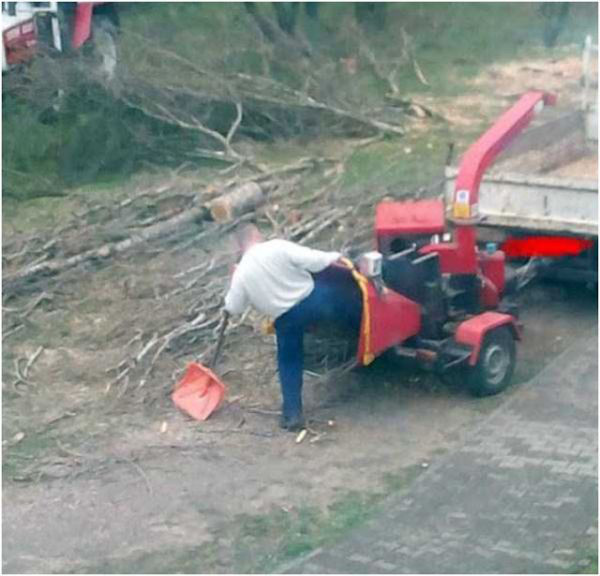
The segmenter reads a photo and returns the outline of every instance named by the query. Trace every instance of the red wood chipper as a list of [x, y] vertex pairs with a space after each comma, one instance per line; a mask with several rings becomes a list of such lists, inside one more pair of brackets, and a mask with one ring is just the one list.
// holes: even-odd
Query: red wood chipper
[[542, 92], [528, 92], [507, 111], [467, 150], [461, 161], [452, 204], [447, 211], [443, 200], [385, 201], [376, 206], [375, 231], [377, 251], [364, 254], [358, 260], [358, 271], [351, 266], [342, 273], [349, 277], [352, 273], [362, 292], [363, 311], [357, 356], [358, 365], [366, 365], [387, 350], [414, 359], [441, 374], [459, 366], [466, 370], [466, 379], [472, 392], [477, 395], [497, 394], [507, 386], [513, 374], [516, 356], [516, 342], [521, 336], [516, 303], [511, 297], [519, 283], [519, 272], [511, 274], [505, 265], [505, 254], [494, 245], [478, 249], [476, 229], [481, 220], [478, 210], [479, 186], [484, 173], [497, 156], [529, 123], [534, 115], [546, 104], [554, 104], [555, 96]]
[[[447, 212], [443, 199], [397, 202], [382, 202], [376, 207], [375, 230], [376, 250], [360, 256], [356, 265], [347, 259], [344, 265], [329, 266], [323, 273], [330, 282], [339, 282], [352, 289], [358, 299], [362, 299], [362, 314], [355, 365], [366, 365], [385, 352], [413, 359], [440, 374], [463, 367], [471, 391], [479, 396], [497, 394], [509, 384], [515, 367], [516, 342], [521, 336], [516, 303], [511, 297], [522, 282], [522, 269], [511, 274], [505, 264], [505, 254], [494, 245], [487, 245], [485, 250], [478, 249], [476, 229], [481, 220], [478, 209], [479, 186], [486, 169], [496, 157], [529, 123], [534, 115], [546, 104], [554, 104], [554, 96], [541, 92], [530, 92], [521, 97], [463, 156], [458, 172], [453, 200]], [[175, 404], [199, 420], [207, 418], [223, 399], [225, 387], [211, 369], [192, 362], [173, 394]], [[225, 326], [223, 321], [213, 363], [217, 357]]]

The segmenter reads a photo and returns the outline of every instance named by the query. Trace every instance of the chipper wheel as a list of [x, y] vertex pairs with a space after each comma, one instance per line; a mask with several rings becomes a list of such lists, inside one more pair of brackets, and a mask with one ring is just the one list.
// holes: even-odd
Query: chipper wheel
[[492, 330], [485, 336], [476, 365], [468, 370], [468, 383], [471, 393], [476, 396], [485, 396], [497, 394], [507, 387], [514, 372], [516, 356], [516, 347], [513, 335], [508, 327], [504, 326]]

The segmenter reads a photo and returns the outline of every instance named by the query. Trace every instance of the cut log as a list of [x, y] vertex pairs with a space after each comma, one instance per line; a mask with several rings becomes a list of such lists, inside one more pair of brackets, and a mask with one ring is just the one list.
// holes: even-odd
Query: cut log
[[209, 209], [212, 216], [215, 221], [221, 223], [228, 222], [243, 215], [261, 205], [265, 200], [263, 192], [260, 186], [254, 182], [248, 182], [235, 188], [226, 194], [219, 197], [211, 201], [209, 205]]

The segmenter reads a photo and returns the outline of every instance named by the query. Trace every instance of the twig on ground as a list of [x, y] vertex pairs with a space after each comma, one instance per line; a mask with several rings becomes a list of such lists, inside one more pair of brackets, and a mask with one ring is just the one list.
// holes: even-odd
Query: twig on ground
[[431, 86], [430, 85], [423, 73], [414, 55], [412, 59], [414, 69], [417, 76], [417, 77], [421, 83], [427, 86]]
[[115, 462], [124, 462], [130, 465], [137, 471], [144, 481], [149, 494], [152, 495], [153, 491], [152, 486], [146, 474], [140, 465], [132, 459], [127, 457], [122, 456], [115, 459]]
[[190, 268], [174, 275], [174, 278], [179, 278], [189, 274], [201, 271], [204, 273], [212, 269], [215, 263], [216, 259], [214, 256], [209, 262], [205, 262], [201, 264]]
[[[124, 367], [114, 380], [110, 381], [107, 385], [105, 390], [105, 394], [109, 393], [113, 385], [117, 384], [118, 383], [124, 378], [128, 375], [131, 369], [131, 365]], [[122, 362], [120, 365], [120, 366], [124, 363]], [[129, 361], [124, 361], [124, 362], [128, 362]]]
[[52, 418], [46, 422], [45, 421], [45, 426], [47, 427], [52, 425], [63, 419], [68, 418], [74, 417], [78, 413], [71, 411], [67, 411], [67, 412]]
[[30, 386], [34, 385], [29, 381], [27, 379], [23, 374], [20, 369], [20, 362], [28, 360], [26, 358], [22, 358], [18, 357], [20, 358], [15, 358], [14, 363], [15, 373], [16, 379], [13, 385], [14, 389], [20, 383]]
[[44, 349], [44, 347], [43, 346], [39, 346], [37, 350], [32, 355], [27, 362], [27, 363], [23, 371], [23, 375], [25, 379], [27, 379], [29, 370], [37, 359]]
[[282, 411], [278, 410], [261, 409], [257, 408], [244, 408], [245, 411], [262, 415], [280, 415]]
[[150, 340], [146, 344], [135, 358], [136, 364], [140, 362], [149, 351], [158, 341], [158, 333], [154, 333]]
[[121, 388], [117, 394], [117, 398], [120, 398], [124, 395], [127, 390], [129, 386], [130, 380], [129, 374], [125, 374], [124, 380], [122, 385]]
[[353, 208], [349, 206], [349, 208], [338, 212], [329, 218], [324, 221], [309, 232], [306, 236], [301, 239], [299, 243], [303, 244], [313, 239], [320, 233], [327, 228], [332, 225], [342, 217], [351, 212]]
[[24, 328], [24, 324], [18, 324], [18, 325], [5, 332], [3, 332], [2, 337], [2, 341], [3, 341], [11, 335]]
[[1, 258], [7, 262], [17, 259], [22, 256], [28, 253], [30, 241], [27, 241], [22, 249], [16, 252], [8, 254], [9, 253], [4, 252]]
[[271, 214], [269, 210], [267, 208], [264, 212], [264, 213], [266, 217], [269, 221], [272, 226], [274, 234], [278, 237], [281, 231], [281, 227], [280, 225]]
[[276, 436], [276, 434], [269, 432], [262, 432], [251, 430], [241, 429], [233, 427], [231, 428], [220, 429], [214, 430], [201, 430], [202, 434], [243, 434], [261, 437], [266, 438], [272, 438]]
[[145, 383], [152, 372], [156, 362], [160, 356], [168, 347], [173, 341], [181, 336], [194, 330], [199, 330], [207, 327], [214, 322], [218, 322], [218, 316], [212, 318], [205, 322], [206, 314], [202, 312], [197, 315], [195, 319], [181, 326], [179, 326], [162, 336], [162, 343], [155, 353], [144, 374], [140, 383], [140, 387]]
[[[127, 348], [139, 340], [141, 340], [144, 331], [138, 328], [137, 330], [137, 334], [133, 337], [125, 344], [125, 348]], [[107, 369], [106, 372], [108, 372], [113, 369]]]
[[57, 438], [56, 443], [60, 451], [67, 455], [83, 461], [88, 460], [88, 461], [92, 459], [91, 457], [77, 452], [66, 447]]
[[20, 318], [25, 319], [41, 302], [46, 301], [52, 301], [52, 296], [48, 294], [44, 291], [30, 302], [29, 304], [21, 308], [17, 308], [3, 307], [2, 312], [17, 313]]

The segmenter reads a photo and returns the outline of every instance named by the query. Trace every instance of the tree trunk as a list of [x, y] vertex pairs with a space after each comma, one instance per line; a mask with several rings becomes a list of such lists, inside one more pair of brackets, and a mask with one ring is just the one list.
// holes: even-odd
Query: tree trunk
[[262, 190], [259, 185], [254, 182], [249, 182], [234, 189], [230, 192], [211, 201], [209, 205], [209, 209], [212, 216], [215, 221], [221, 223], [230, 221], [248, 212], [253, 210], [264, 202], [264, 195]]

